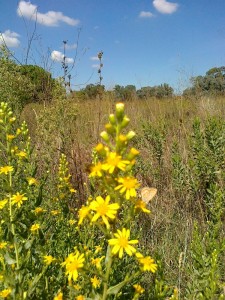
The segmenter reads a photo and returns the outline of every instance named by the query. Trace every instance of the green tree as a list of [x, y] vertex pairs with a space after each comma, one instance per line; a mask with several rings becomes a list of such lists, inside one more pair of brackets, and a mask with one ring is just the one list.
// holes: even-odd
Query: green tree
[[34, 86], [34, 92], [33, 99], [31, 99], [35, 102], [48, 101], [52, 100], [53, 94], [53, 90], [56, 84], [55, 80], [53, 79], [52, 78], [51, 74], [39, 66], [33, 65], [21, 65], [23, 66], [19, 66], [19, 71], [20, 73], [28, 78]]
[[183, 91], [183, 95], [185, 96], [202, 95], [209, 94], [224, 95], [225, 93], [225, 67], [223, 66], [221, 67], [214, 67], [207, 71], [205, 75], [206, 76], [199, 76], [193, 77], [191, 78], [191, 82], [192, 86]]
[[4, 46], [0, 46], [0, 79], [1, 77], [0, 84], [0, 97], [1, 101], [4, 101], [10, 103], [10, 106], [16, 111], [20, 111], [27, 103], [32, 101], [34, 94], [34, 86], [30, 79], [26, 75], [21, 74], [20, 70], [20, 66], [15, 63], [10, 57], [10, 54]]

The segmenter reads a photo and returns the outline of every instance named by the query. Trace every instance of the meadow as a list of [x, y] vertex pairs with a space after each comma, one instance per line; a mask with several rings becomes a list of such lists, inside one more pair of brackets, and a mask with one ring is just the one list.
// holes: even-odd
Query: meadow
[[[77, 98], [75, 93], [72, 97], [54, 99], [49, 103], [32, 103], [26, 105], [20, 115], [15, 118], [10, 106], [2, 103], [0, 108], [1, 146], [0, 181], [1, 186], [0, 276], [0, 298], [15, 299], [103, 299], [225, 299], [225, 195], [224, 191], [225, 173], [225, 97], [201, 97], [193, 99], [175, 96], [167, 99], [132, 99], [119, 104], [111, 95], [104, 95], [94, 100], [84, 100]], [[141, 191], [143, 187], [157, 188], [157, 194], [147, 203], [141, 199]]]

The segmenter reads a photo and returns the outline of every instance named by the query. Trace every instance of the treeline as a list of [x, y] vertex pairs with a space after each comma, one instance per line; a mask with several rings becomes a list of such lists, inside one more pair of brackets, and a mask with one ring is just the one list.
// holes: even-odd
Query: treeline
[[[153, 98], [164, 99], [174, 97], [174, 89], [167, 83], [155, 86], [148, 86], [138, 89], [133, 85], [122, 86], [117, 84], [111, 91], [106, 90], [104, 85], [94, 84], [89, 84], [84, 88], [79, 91], [66, 91], [67, 85], [63, 78], [53, 79], [51, 73], [36, 65], [21, 65], [15, 62], [11, 57], [9, 52], [4, 47], [0, 47], [0, 99], [8, 101], [14, 110], [21, 110], [27, 104], [33, 102], [49, 102], [53, 99], [56, 99], [63, 95], [63, 97], [77, 98], [81, 100], [94, 99], [110, 94], [115, 100], [126, 101], [132, 99], [148, 99]], [[183, 96], [188, 97], [193, 97], [197, 98], [206, 95], [225, 95], [225, 66], [213, 68], [207, 71], [205, 75], [191, 78], [191, 86], [183, 91]]]
[[205, 76], [201, 76], [193, 77], [191, 79], [191, 87], [188, 88], [184, 90], [183, 94], [184, 96], [188, 96], [211, 95], [225, 95], [225, 66], [221, 66], [223, 67], [216, 67], [212, 68], [206, 72]]
[[[225, 95], [225, 67], [223, 66], [221, 67], [215, 67], [208, 70], [204, 76], [198, 76], [190, 78], [191, 86], [183, 91], [183, 97], [199, 97], [209, 95]], [[122, 86], [117, 84], [110, 93], [117, 99], [124, 101], [131, 99], [143, 99], [156, 98], [160, 99], [165, 98], [170, 98], [174, 96], [174, 90], [169, 84], [166, 83], [152, 87], [150, 86], [143, 87], [137, 90], [134, 85], [130, 85]], [[76, 93], [78, 97], [85, 99], [93, 99], [105, 93], [109, 93], [105, 89], [104, 85], [100, 85], [88, 84], [85, 88]]]
[[83, 89], [75, 93], [79, 98], [90, 99], [94, 99], [100, 95], [102, 95], [105, 93], [109, 93], [113, 95], [115, 99], [119, 99], [122, 101], [126, 101], [132, 99], [146, 99], [152, 97], [157, 98], [161, 98], [172, 97], [174, 94], [174, 89], [167, 84], [165, 83], [160, 85], [151, 87], [149, 86], [138, 89], [133, 85], [128, 85], [124, 86], [116, 85], [115, 86], [112, 91], [106, 91], [104, 85], [99, 85], [89, 84]]

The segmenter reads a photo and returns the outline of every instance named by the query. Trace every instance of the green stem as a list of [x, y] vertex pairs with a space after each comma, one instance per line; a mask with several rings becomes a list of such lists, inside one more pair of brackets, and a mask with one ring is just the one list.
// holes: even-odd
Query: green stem
[[108, 252], [107, 257], [108, 255], [108, 260], [107, 265], [105, 277], [104, 288], [102, 298], [102, 300], [105, 300], [107, 298], [108, 282], [111, 269], [112, 261], [111, 247], [109, 245], [107, 251]]
[[[9, 203], [9, 209], [10, 219], [11, 231], [13, 235], [14, 243], [15, 252], [16, 258], [16, 262], [17, 270], [19, 270], [19, 257], [17, 244], [15, 240], [15, 227], [13, 222], [13, 218], [12, 203], [12, 198], [11, 200], [12, 196], [11, 192], [12, 184], [12, 176], [10, 171], [9, 173], [9, 182], [10, 186]], [[19, 276], [19, 281], [20, 279], [20, 274]]]

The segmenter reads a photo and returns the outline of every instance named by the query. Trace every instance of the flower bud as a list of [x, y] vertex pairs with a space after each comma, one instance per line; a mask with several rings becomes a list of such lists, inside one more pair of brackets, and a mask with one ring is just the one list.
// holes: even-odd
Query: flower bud
[[127, 116], [124, 116], [123, 120], [121, 124], [121, 128], [124, 128], [129, 124], [130, 120]]
[[129, 153], [128, 154], [127, 159], [131, 161], [139, 154], [139, 151], [137, 149], [133, 148], [131, 148]]
[[109, 120], [112, 125], [115, 125], [116, 123], [116, 119], [114, 114], [110, 114], [109, 116]]
[[116, 116], [118, 120], [118, 121], [122, 121], [124, 116], [124, 104], [122, 103], [117, 103], [116, 106]]
[[129, 131], [126, 137], [127, 137], [128, 140], [130, 140], [136, 135], [134, 131]]
[[102, 131], [100, 135], [105, 142], [109, 142], [109, 136], [107, 132], [105, 131], [103, 131], [103, 133]]
[[115, 127], [111, 124], [109, 123], [108, 122], [105, 126], [106, 130], [108, 134], [113, 135], [116, 131]]

